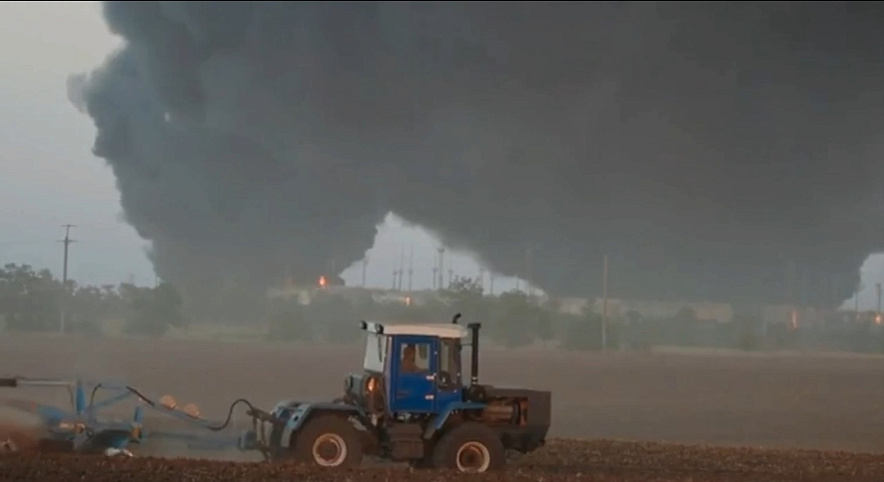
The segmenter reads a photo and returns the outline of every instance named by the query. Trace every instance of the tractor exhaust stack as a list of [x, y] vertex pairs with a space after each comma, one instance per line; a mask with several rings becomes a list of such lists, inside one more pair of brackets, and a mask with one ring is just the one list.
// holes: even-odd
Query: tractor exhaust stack
[[469, 323], [468, 327], [471, 333], [471, 378], [470, 382], [471, 386], [478, 385], [479, 359], [479, 331], [481, 327], [481, 323]]

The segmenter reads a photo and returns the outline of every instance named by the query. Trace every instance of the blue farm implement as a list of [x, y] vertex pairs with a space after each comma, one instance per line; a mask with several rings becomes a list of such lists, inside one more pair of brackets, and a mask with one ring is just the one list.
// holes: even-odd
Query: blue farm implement
[[[213, 436], [199, 435], [192, 432], [169, 432], [145, 430], [143, 423], [146, 409], [162, 413], [195, 427], [213, 432], [221, 432], [229, 426], [234, 407], [240, 403], [249, 404], [244, 400], [239, 400], [233, 404], [226, 420], [220, 423], [209, 421], [199, 417], [198, 410], [192, 404], [179, 409], [172, 398], [166, 396], [157, 400], [148, 397], [138, 390], [126, 384], [112, 381], [95, 381], [14, 377], [10, 378], [0, 378], [0, 388], [37, 387], [67, 389], [70, 401], [69, 408], [64, 408], [30, 401], [10, 400], [0, 405], [28, 413], [38, 418], [42, 426], [41, 438], [36, 441], [38, 450], [132, 455], [129, 446], [139, 444], [147, 438], [177, 439], [188, 442], [191, 448], [225, 448], [238, 445], [239, 437], [217, 435]], [[128, 420], [103, 416], [115, 407], [134, 400], [138, 403]], [[5, 441], [7, 450], [17, 449], [12, 440]]]
[[[194, 448], [235, 448], [260, 452], [266, 460], [283, 460], [332, 468], [359, 466], [366, 455], [407, 463], [416, 468], [456, 469], [462, 472], [483, 472], [504, 466], [506, 451], [530, 453], [543, 445], [550, 425], [551, 394], [545, 391], [503, 388], [478, 383], [480, 324], [458, 325], [459, 313], [450, 324], [386, 324], [362, 321], [360, 326], [366, 333], [363, 370], [345, 377], [343, 396], [328, 402], [280, 402], [269, 412], [258, 409], [242, 398], [231, 405], [225, 421], [218, 423], [201, 418], [193, 406], [180, 409], [168, 400], [155, 401], [126, 384], [72, 382], [18, 378], [0, 379], [0, 386], [12, 387], [30, 385], [61, 386], [70, 388], [72, 409], [68, 410], [33, 404], [29, 409], [40, 416], [49, 442], [74, 450], [112, 454], [129, 453], [129, 447], [149, 437], [185, 439]], [[150, 432], [144, 426], [144, 406], [214, 433], [210, 434]], [[110, 421], [99, 417], [99, 411], [133, 397], [140, 403], [128, 421]], [[229, 426], [235, 408], [239, 404], [247, 405], [252, 427], [239, 436], [222, 434]], [[463, 382], [461, 353], [464, 346], [471, 346], [471, 368], [468, 382]], [[111, 394], [96, 402], [96, 393], [102, 390]]]

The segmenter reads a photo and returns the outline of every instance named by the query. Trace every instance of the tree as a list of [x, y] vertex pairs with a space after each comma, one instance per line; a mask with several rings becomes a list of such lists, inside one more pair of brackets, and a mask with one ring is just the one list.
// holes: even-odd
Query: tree
[[164, 282], [154, 288], [142, 288], [127, 284], [121, 285], [121, 290], [129, 306], [129, 312], [124, 329], [127, 333], [160, 337], [164, 335], [169, 328], [183, 326], [184, 320], [181, 311], [183, 302], [180, 294], [171, 284]]
[[549, 299], [544, 303], [535, 307], [536, 311], [532, 310], [533, 328], [533, 332], [539, 340], [546, 341], [552, 340], [556, 334], [555, 326], [554, 325], [561, 307], [561, 303], [557, 300], [553, 299]]
[[[565, 349], [572, 350], [590, 350], [594, 351], [601, 350], [603, 346], [601, 333], [602, 325], [602, 316], [592, 311], [591, 307], [586, 307], [581, 316], [571, 316], [565, 331], [565, 338], [560, 346]], [[606, 327], [606, 343], [609, 348], [619, 346], [620, 340], [620, 328], [618, 323], [609, 320]]]
[[61, 283], [53, 279], [51, 273], [47, 270], [36, 272], [28, 265], [6, 264], [0, 271], [0, 310], [7, 329], [18, 331], [44, 331], [58, 328], [60, 320], [59, 297], [61, 290]]
[[534, 338], [539, 307], [533, 305], [525, 293], [517, 290], [513, 290], [501, 294], [498, 298], [492, 314], [492, 336], [506, 346], [511, 347], [528, 346]]
[[485, 320], [489, 315], [489, 304], [486, 300], [481, 282], [468, 277], [463, 277], [457, 276], [450, 282], [449, 287], [442, 292], [442, 297], [448, 305], [449, 309], [453, 312], [461, 312], [468, 318], [474, 320]]

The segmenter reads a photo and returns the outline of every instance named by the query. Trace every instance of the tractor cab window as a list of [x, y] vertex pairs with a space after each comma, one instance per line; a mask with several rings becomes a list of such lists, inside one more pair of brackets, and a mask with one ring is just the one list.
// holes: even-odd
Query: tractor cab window
[[429, 371], [430, 349], [431, 347], [429, 343], [407, 343], [401, 345], [400, 371], [405, 372], [422, 372]]
[[445, 386], [456, 386], [460, 384], [460, 359], [459, 340], [455, 339], [440, 339], [439, 366], [439, 377], [440, 385]]

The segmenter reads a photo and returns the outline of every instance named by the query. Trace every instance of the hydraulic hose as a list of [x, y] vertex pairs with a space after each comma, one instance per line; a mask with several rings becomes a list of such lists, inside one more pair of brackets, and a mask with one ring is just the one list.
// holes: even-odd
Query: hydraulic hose
[[[216, 426], [206, 425], [202, 425], [206, 428], [212, 431], [221, 431], [228, 427], [232, 420], [234, 411], [237, 405], [243, 404], [247, 406], [249, 410], [249, 415], [256, 419], [259, 414], [266, 413], [256, 407], [247, 399], [239, 398], [230, 404], [225, 421], [221, 424]], [[137, 396], [141, 400], [154, 408], [162, 406], [143, 394], [133, 387], [127, 385], [125, 389]], [[93, 388], [90, 398], [90, 406], [94, 401], [97, 390], [103, 386], [99, 384]]]

